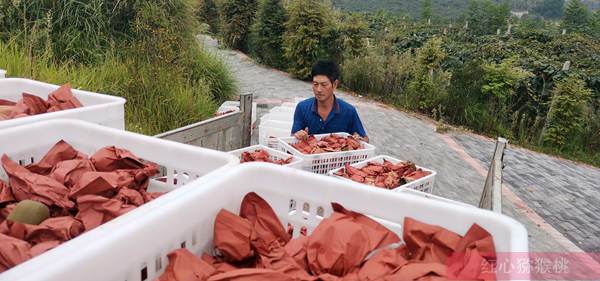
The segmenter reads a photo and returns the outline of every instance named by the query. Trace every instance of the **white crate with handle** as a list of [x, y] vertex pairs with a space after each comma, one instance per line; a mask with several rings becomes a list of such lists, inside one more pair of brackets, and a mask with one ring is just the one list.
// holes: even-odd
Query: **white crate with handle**
[[278, 137], [287, 137], [291, 135], [291, 131], [292, 123], [288, 122], [273, 120], [264, 120], [259, 126], [259, 144], [267, 146], [274, 149], [278, 149], [279, 145]]
[[[239, 159], [231, 154], [129, 132], [72, 119], [57, 119], [44, 121], [0, 130], [0, 156], [5, 154], [12, 160], [22, 165], [39, 162], [52, 146], [61, 140], [65, 141], [81, 152], [90, 156], [98, 150], [107, 146], [113, 146], [129, 150], [135, 155], [145, 160], [158, 164], [161, 172], [157, 176], [164, 181], [151, 179], [149, 184], [148, 191], [168, 192], [160, 197], [73, 239], [44, 254], [25, 262], [26, 264], [54, 251], [73, 242], [93, 245], [98, 239], [93, 233], [99, 233], [101, 237], [109, 234], [113, 231], [111, 225], [121, 223], [126, 224], [130, 223], [170, 202], [177, 196], [177, 192], [184, 191], [193, 181], [202, 181], [204, 176], [214, 173], [219, 174], [232, 167], [239, 165]], [[8, 183], [8, 176], [0, 166], [0, 179]], [[12, 268], [0, 276], [11, 275]]]
[[275, 107], [270, 110], [269, 113], [279, 113], [288, 114], [293, 116], [295, 111], [295, 108], [287, 107], [277, 106], [279, 107]]
[[[296, 144], [299, 140], [292, 136], [279, 138], [279, 149], [285, 152], [298, 156], [303, 159], [303, 168], [304, 170], [320, 174], [325, 174], [334, 169], [341, 167], [346, 163], [353, 164], [364, 160], [373, 157], [375, 153], [375, 146], [372, 145], [363, 141], [359, 141], [364, 148], [358, 150], [348, 151], [332, 152], [313, 154], [306, 154], [299, 151], [290, 144]], [[329, 135], [331, 134], [319, 134], [314, 136], [318, 140]], [[351, 136], [347, 133], [334, 133], [334, 135], [345, 137]]]
[[[401, 185], [391, 190], [398, 192], [403, 189], [411, 189], [423, 192], [432, 194], [434, 185], [435, 177], [437, 174], [436, 172], [430, 169], [424, 168], [416, 165], [417, 168], [430, 173], [430, 174], [426, 176], [411, 182]], [[385, 155], [380, 155], [375, 157], [367, 159], [363, 161], [349, 165], [355, 168], [362, 168], [366, 166], [371, 162], [381, 164], [383, 164], [385, 160], [395, 164], [402, 162], [407, 162]], [[346, 168], [341, 167], [336, 169], [335, 169], [328, 172], [328, 175], [346, 180], [353, 181], [347, 178], [336, 175], [337, 172]]]
[[229, 153], [237, 157], [241, 160], [242, 153], [247, 152], [253, 152], [259, 150], [263, 150], [267, 152], [271, 157], [273, 161], [281, 160], [285, 160], [291, 157], [291, 162], [287, 164], [281, 165], [283, 166], [291, 168], [301, 169], [303, 160], [299, 157], [291, 155], [269, 147], [262, 145], [255, 145], [247, 147], [231, 151]]
[[[331, 202], [338, 202], [346, 208], [372, 217], [402, 238], [402, 226], [406, 216], [427, 223], [441, 226], [462, 235], [475, 223], [487, 230], [492, 235], [497, 253], [528, 253], [528, 235], [524, 226], [510, 217], [489, 211], [453, 203], [431, 200], [410, 194], [389, 192], [375, 189], [365, 189], [364, 185], [264, 163], [250, 163], [246, 165], [240, 165], [221, 175], [212, 177], [201, 186], [191, 188], [177, 200], [133, 222], [111, 232], [91, 233], [90, 237], [99, 238], [95, 243], [85, 243], [76, 239], [67, 245], [0, 275], [0, 280], [45, 281], [79, 280], [96, 281], [130, 281], [155, 280], [160, 276], [168, 264], [167, 254], [183, 246], [199, 256], [205, 252], [213, 253], [213, 227], [216, 215], [223, 208], [235, 213], [239, 212], [241, 200], [248, 192], [255, 192], [270, 204], [284, 226], [290, 223], [294, 228], [294, 237], [298, 237], [300, 228], [306, 227], [309, 235], [323, 218], [332, 215]], [[529, 280], [514, 271], [506, 275], [509, 280]], [[509, 255], [510, 262], [515, 265], [519, 256]]]
[[285, 122], [293, 122], [293, 114], [294, 113], [290, 114], [278, 112], [276, 113], [268, 113], [264, 115], [260, 118], [261, 122], [261, 123], [267, 120], [271, 120]]
[[[124, 129], [125, 122], [124, 113], [124, 105], [126, 101], [124, 98], [96, 93], [76, 89], [72, 89], [73, 95], [82, 103], [83, 107], [76, 108], [24, 117], [6, 120], [0, 120], [0, 129], [46, 120], [61, 118], [65, 118], [81, 120], [119, 129]], [[51, 92], [59, 88], [60, 86], [32, 80], [19, 78], [6, 78], [0, 80], [0, 99], [4, 99], [17, 102], [22, 96], [23, 92], [38, 96], [43, 99], [46, 100]]]

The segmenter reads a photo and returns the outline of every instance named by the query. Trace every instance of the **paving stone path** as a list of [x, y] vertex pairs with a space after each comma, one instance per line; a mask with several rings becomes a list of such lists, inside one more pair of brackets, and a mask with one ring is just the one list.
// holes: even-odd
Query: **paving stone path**
[[[505, 158], [503, 201], [503, 213], [516, 219], [525, 225], [530, 234], [530, 251], [551, 251], [560, 252], [573, 251], [600, 252], [600, 169], [509, 146]], [[478, 204], [485, 178], [485, 174], [494, 150], [494, 141], [473, 134], [457, 131], [441, 134], [435, 132], [435, 123], [428, 118], [394, 109], [386, 105], [340, 91], [336, 95], [356, 106], [369, 136], [379, 153], [413, 161], [420, 165], [437, 171], [434, 194], [473, 205]], [[290, 77], [285, 73], [259, 65], [241, 53], [216, 48], [216, 41], [207, 38], [204, 44], [223, 57], [230, 66], [242, 92], [253, 92], [259, 108], [258, 113], [259, 118], [272, 107], [299, 97], [309, 98], [312, 94], [310, 84]]]

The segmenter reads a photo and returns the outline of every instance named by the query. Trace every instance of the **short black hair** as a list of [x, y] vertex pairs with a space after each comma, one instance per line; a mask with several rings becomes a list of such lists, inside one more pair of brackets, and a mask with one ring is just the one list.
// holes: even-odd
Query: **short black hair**
[[340, 78], [340, 73], [338, 65], [333, 61], [329, 60], [321, 60], [319, 61], [313, 65], [311, 73], [311, 78], [313, 78], [318, 75], [323, 75], [327, 76], [332, 83]]

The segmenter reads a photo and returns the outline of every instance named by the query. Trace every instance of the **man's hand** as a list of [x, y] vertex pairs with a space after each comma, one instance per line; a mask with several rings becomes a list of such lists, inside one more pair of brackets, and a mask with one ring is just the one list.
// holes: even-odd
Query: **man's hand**
[[304, 130], [300, 130], [295, 133], [294, 132], [294, 137], [299, 140], [304, 140], [308, 139], [309, 134], [308, 133], [308, 128], [307, 126]]

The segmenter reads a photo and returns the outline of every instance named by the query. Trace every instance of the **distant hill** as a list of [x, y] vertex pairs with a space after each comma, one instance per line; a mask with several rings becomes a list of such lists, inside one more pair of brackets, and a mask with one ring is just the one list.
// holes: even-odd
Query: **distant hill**
[[[334, 0], [333, 3], [336, 8], [347, 11], [354, 11], [375, 12], [381, 10], [390, 12], [394, 14], [406, 16], [413, 18], [418, 18], [421, 13], [421, 6], [422, 0]], [[434, 16], [441, 16], [445, 18], [455, 18], [460, 17], [467, 6], [469, 0], [432, 0], [432, 11]]]
[[[415, 19], [420, 17], [422, 0], [333, 0], [333, 3], [336, 8], [347, 11], [354, 11], [375, 12], [381, 10], [390, 12], [397, 15], [404, 15]], [[469, 0], [432, 0], [432, 10], [434, 17], [450, 19], [455, 19], [461, 16], [468, 5]], [[537, 0], [505, 0], [510, 2], [512, 9], [516, 11], [526, 11], [531, 9], [531, 5]], [[592, 10], [600, 9], [600, 0], [582, 0]], [[496, 2], [503, 2], [503, 0], [493, 0]]]

